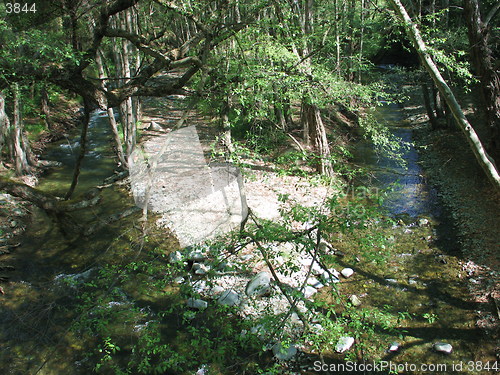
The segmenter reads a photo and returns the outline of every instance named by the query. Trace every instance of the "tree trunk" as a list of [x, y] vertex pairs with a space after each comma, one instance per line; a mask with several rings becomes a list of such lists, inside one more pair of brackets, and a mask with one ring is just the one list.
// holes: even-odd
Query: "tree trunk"
[[80, 150], [75, 164], [72, 182], [68, 191], [65, 196], [65, 200], [69, 200], [74, 192], [77, 185], [81, 169], [81, 165], [85, 156], [86, 151], [87, 137], [88, 130], [90, 118], [90, 107], [88, 102], [84, 99], [84, 122], [82, 126], [82, 131], [80, 139]]
[[430, 98], [428, 87], [426, 83], [422, 83], [421, 88], [422, 86], [422, 91], [427, 114], [428, 114], [429, 120], [431, 124], [433, 129], [437, 129], [437, 124], [436, 117], [433, 110]]
[[[123, 167], [127, 169], [128, 165], [126, 158], [123, 151], [123, 146], [119, 135], [118, 128], [114, 115], [113, 108], [108, 108], [107, 111], [110, 126], [112, 131], [116, 149], [117, 155]], [[105, 89], [106, 85], [105, 77], [106, 78], [104, 66], [102, 56], [102, 51], [98, 50], [96, 57], [96, 64], [98, 68], [99, 76], [103, 89]]]
[[322, 120], [320, 110], [316, 105], [305, 102], [302, 107], [303, 112], [302, 117], [305, 122], [304, 129], [308, 129], [308, 135], [307, 137], [317, 157], [316, 169], [320, 174], [328, 176], [333, 176], [333, 171], [330, 159], [330, 150], [327, 138], [324, 124]]
[[229, 120], [230, 103], [230, 99], [228, 97], [224, 102], [221, 109], [221, 122], [223, 134], [222, 135], [222, 141], [227, 150], [229, 155], [234, 152], [234, 148], [232, 142], [231, 128]]
[[[488, 141], [486, 145], [487, 149], [498, 163], [500, 160], [500, 78], [493, 65], [494, 57], [488, 43], [489, 35], [489, 31], [488, 22], [483, 22], [480, 12], [479, 5], [477, 0], [464, 0], [464, 8], [468, 30], [468, 34], [471, 59], [477, 76], [480, 82], [482, 107], [488, 124]], [[493, 15], [498, 9], [498, 5], [491, 10]], [[486, 18], [491, 19], [492, 15]]]
[[13, 98], [14, 104], [12, 130], [14, 157], [14, 161], [16, 173], [19, 176], [31, 171], [31, 167], [29, 161], [31, 152], [29, 144], [23, 133], [23, 127], [21, 115], [19, 92], [19, 88], [17, 84], [14, 84], [12, 89], [13, 93]]
[[40, 92], [41, 98], [41, 112], [44, 118], [44, 121], [48, 129], [51, 130], [53, 129], [53, 124], [50, 118], [50, 114], [49, 97], [47, 89], [45, 85], [43, 85]]
[[424, 66], [434, 81], [438, 89], [443, 96], [455, 119], [457, 124], [466, 137], [475, 156], [478, 162], [483, 169], [487, 176], [497, 189], [500, 190], [500, 176], [492, 159], [486, 152], [480, 140], [475, 131], [466, 118], [450, 88], [444, 80], [430, 55], [417, 27], [410, 18], [404, 7], [399, 0], [388, 0], [392, 5], [403, 22], [404, 26], [418, 53]]
[[[0, 92], [0, 161], [5, 153], [11, 158], [12, 152], [9, 142], [10, 124], [9, 119], [5, 111], [5, 97], [3, 93], [4, 92]], [[6, 145], [7, 150], [3, 150]]]

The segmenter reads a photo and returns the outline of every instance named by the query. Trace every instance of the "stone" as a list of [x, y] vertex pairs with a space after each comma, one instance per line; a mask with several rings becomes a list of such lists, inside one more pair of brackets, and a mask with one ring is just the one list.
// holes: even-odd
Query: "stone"
[[271, 279], [269, 273], [265, 271], [262, 271], [255, 276], [247, 285], [245, 291], [248, 296], [255, 296], [257, 297], [265, 295], [270, 292], [270, 283]]
[[174, 280], [175, 283], [177, 284], [181, 284], [185, 282], [185, 278], [181, 276], [177, 277]]
[[208, 266], [202, 263], [194, 263], [192, 268], [193, 268], [195, 274], [200, 275], [204, 275], [210, 270], [210, 266]]
[[385, 280], [387, 284], [389, 284], [394, 285], [398, 283], [399, 282], [395, 279], [391, 278], [386, 278]]
[[210, 294], [213, 296], [215, 296], [224, 292], [224, 288], [220, 286], [216, 285], [210, 290]]
[[189, 253], [187, 257], [188, 260], [198, 262], [204, 260], [206, 257], [204, 253], [198, 250], [194, 250]]
[[228, 290], [224, 292], [223, 292], [218, 299], [218, 303], [222, 305], [231, 306], [235, 306], [239, 304], [240, 300], [238, 293], [232, 290]]
[[310, 298], [315, 294], [317, 293], [317, 289], [311, 286], [307, 286], [303, 289], [302, 293], [303, 292], [305, 298]]
[[442, 342], [438, 342], [433, 345], [433, 348], [436, 352], [446, 354], [451, 354], [453, 349], [451, 344], [446, 343]]
[[203, 310], [207, 308], [208, 307], [208, 303], [206, 301], [199, 299], [189, 298], [187, 301], [187, 305], [190, 309], [191, 308], [199, 310]]
[[427, 226], [429, 224], [429, 220], [425, 218], [421, 218], [419, 219], [418, 220], [418, 226], [422, 227], [423, 226]]
[[320, 289], [324, 287], [324, 283], [323, 285], [319, 280], [314, 277], [312, 277], [308, 279], [307, 283], [313, 287], [317, 289]]
[[340, 273], [334, 269], [332, 267], [331, 269], [325, 270], [322, 275], [322, 276], [326, 283], [330, 283], [331, 284], [340, 282]]
[[245, 262], [253, 258], [255, 256], [252, 254], [247, 254], [240, 256], [240, 260], [243, 262]]
[[356, 340], [352, 337], [342, 336], [344, 337], [340, 337], [335, 347], [335, 351], [338, 353], [342, 353], [350, 349], [354, 343], [355, 341]]
[[207, 284], [205, 280], [200, 280], [196, 282], [195, 282], [192, 287], [193, 291], [197, 293], [202, 293], [208, 288]]
[[157, 122], [153, 121], [151, 121], [150, 126], [149, 125], [148, 130], [155, 131], [162, 131], [163, 129]]
[[297, 353], [297, 349], [294, 344], [287, 347], [285, 347], [280, 343], [278, 343], [274, 345], [273, 344], [272, 351], [276, 359], [283, 361], [287, 361], [293, 358]]
[[349, 301], [350, 301], [352, 305], [356, 307], [361, 305], [362, 302], [361, 301], [356, 295], [352, 295], [349, 297]]
[[392, 342], [389, 347], [388, 350], [388, 352], [398, 352], [400, 348], [400, 344], [397, 342]]
[[341, 272], [342, 276], [345, 276], [343, 277], [348, 278], [354, 274], [354, 270], [353, 270], [350, 268], [344, 268]]
[[321, 275], [324, 271], [324, 270], [317, 262], [313, 262], [315, 263], [312, 266], [312, 274], [316, 276], [317, 276]]
[[170, 253], [168, 258], [171, 263], [177, 263], [182, 261], [183, 260], [182, 255], [179, 251], [175, 251], [175, 252]]

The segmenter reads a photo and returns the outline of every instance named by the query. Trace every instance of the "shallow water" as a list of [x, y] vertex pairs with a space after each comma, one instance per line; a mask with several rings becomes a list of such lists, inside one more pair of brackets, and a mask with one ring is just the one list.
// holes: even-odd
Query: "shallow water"
[[363, 140], [355, 147], [355, 162], [368, 169], [373, 171], [370, 178], [363, 181], [381, 189], [389, 189], [389, 192], [383, 204], [390, 214], [395, 215], [407, 214], [411, 217], [440, 215], [440, 209], [438, 204], [436, 191], [426, 183], [425, 175], [418, 162], [418, 153], [413, 143], [413, 130], [404, 120], [402, 109], [396, 104], [385, 104], [376, 108], [375, 118], [379, 121], [385, 123], [401, 147], [401, 157], [404, 161], [404, 164], [386, 155], [377, 154], [372, 144], [367, 140]]

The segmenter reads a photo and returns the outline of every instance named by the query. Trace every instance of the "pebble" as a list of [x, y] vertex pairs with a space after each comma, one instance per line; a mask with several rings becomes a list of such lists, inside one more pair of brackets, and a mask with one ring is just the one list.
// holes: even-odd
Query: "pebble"
[[344, 336], [339, 339], [335, 347], [335, 351], [338, 353], [342, 353], [350, 349], [353, 344], [354, 344], [355, 340], [353, 337], [348, 337]]
[[341, 272], [342, 276], [345, 276], [343, 277], [348, 278], [354, 274], [354, 270], [350, 268], [344, 268]]
[[452, 350], [453, 350], [452, 345], [442, 342], [438, 342], [433, 345], [433, 349], [437, 352], [447, 354], [451, 354]]

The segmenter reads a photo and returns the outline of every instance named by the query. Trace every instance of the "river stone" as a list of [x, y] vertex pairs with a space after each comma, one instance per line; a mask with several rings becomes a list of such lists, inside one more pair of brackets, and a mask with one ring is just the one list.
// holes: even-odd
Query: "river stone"
[[177, 284], [181, 284], [185, 282], [185, 278], [181, 276], [177, 277], [174, 280], [175, 283]]
[[304, 296], [306, 299], [311, 298], [316, 292], [317, 294], [317, 289], [309, 285], [305, 287], [302, 292], [303, 292]]
[[348, 278], [354, 274], [354, 270], [350, 268], [344, 268], [341, 272], [342, 276], [345, 276], [343, 277]]
[[400, 348], [400, 344], [397, 342], [392, 342], [389, 347], [388, 350], [388, 352], [398, 352]]
[[210, 269], [210, 267], [202, 263], [194, 263], [192, 268], [193, 268], [195, 274], [200, 275], [205, 275]]
[[210, 294], [213, 296], [215, 296], [224, 292], [224, 288], [218, 285], [216, 285], [210, 290]]
[[155, 131], [162, 131], [163, 129], [157, 122], [153, 121], [151, 121], [150, 126], [149, 125], [148, 130]]
[[447, 343], [442, 342], [438, 342], [433, 345], [433, 349], [437, 352], [447, 354], [451, 354], [452, 350], [453, 350], [452, 345]]
[[312, 266], [312, 274], [316, 276], [322, 275], [322, 274], [324, 271], [324, 269], [316, 262], [314, 262]]
[[219, 298], [218, 301], [219, 304], [229, 306], [235, 306], [239, 304], [240, 300], [238, 293], [237, 293], [232, 290], [228, 290], [224, 292], [223, 292]]
[[342, 353], [350, 349], [353, 344], [354, 344], [355, 340], [353, 337], [348, 337], [344, 336], [339, 339], [335, 347], [335, 351], [338, 353]]
[[352, 305], [356, 307], [361, 305], [362, 302], [361, 301], [356, 295], [352, 295], [349, 297], [349, 301], [353, 304]]
[[182, 261], [182, 254], [178, 251], [176, 251], [169, 254], [169, 261], [172, 263], [176, 263]]
[[188, 254], [187, 259], [193, 261], [201, 261], [205, 259], [206, 257], [204, 253], [198, 250], [193, 250], [195, 251], [192, 251]]
[[281, 343], [276, 343], [272, 348], [273, 353], [275, 357], [279, 360], [283, 361], [287, 361], [293, 358], [297, 353], [297, 349], [294, 345], [290, 345], [288, 348], [284, 347]]
[[421, 218], [419, 219], [418, 220], [418, 226], [422, 227], [423, 226], [427, 226], [429, 224], [429, 220], [425, 218]]
[[307, 284], [312, 286], [317, 289], [320, 289], [324, 287], [324, 286], [317, 278], [313, 277], [312, 277], [308, 279]]
[[270, 291], [270, 275], [267, 271], [262, 271], [255, 276], [247, 285], [245, 291], [248, 296], [258, 296], [256, 297], [262, 296], [266, 294]]
[[206, 301], [199, 299], [189, 298], [187, 301], [187, 305], [190, 309], [191, 308], [199, 310], [203, 310], [207, 308], [208, 307], [208, 303]]

